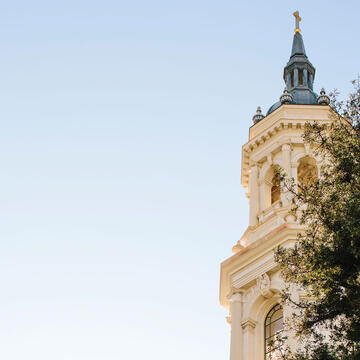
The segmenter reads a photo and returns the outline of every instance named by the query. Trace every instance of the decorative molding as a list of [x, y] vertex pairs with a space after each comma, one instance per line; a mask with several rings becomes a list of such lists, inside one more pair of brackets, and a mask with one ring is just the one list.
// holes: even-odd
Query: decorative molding
[[241, 325], [244, 330], [254, 329], [256, 326], [257, 322], [254, 320], [250, 318], [248, 318], [242, 322]]
[[[232, 286], [230, 291], [227, 296], [227, 299], [230, 300], [241, 300], [241, 296], [243, 295], [245, 291], [243, 289], [237, 288], [233, 286]], [[238, 299], [233, 299], [234, 295], [235, 296], [238, 295]]]
[[261, 275], [256, 279], [256, 286], [258, 290], [261, 294], [263, 296], [266, 298], [270, 298], [274, 295], [272, 291], [270, 289], [271, 285], [271, 281], [269, 275], [266, 273], [265, 273]]
[[271, 252], [266, 258], [262, 260], [260, 264], [258, 263], [254, 264], [254, 266], [246, 266], [245, 271], [238, 272], [233, 278], [233, 287], [241, 288], [246, 285], [255, 280], [256, 282], [256, 278], [265, 272], [267, 272], [272, 269], [276, 266], [273, 253]]
[[273, 291], [270, 290], [271, 286], [271, 281], [269, 276], [267, 273], [263, 273], [263, 274], [257, 277], [256, 280], [256, 285], [252, 286], [244, 295], [244, 301], [249, 302], [252, 298], [257, 297], [261, 295], [266, 298], [268, 299], [275, 295], [274, 294]]
[[[304, 144], [301, 134], [307, 121], [318, 121], [325, 124], [325, 125], [332, 122], [332, 120], [328, 118], [328, 107], [324, 106], [314, 105], [310, 107], [299, 106], [295, 107], [293, 103], [291, 105], [283, 105], [280, 110], [269, 115], [262, 121], [250, 128], [249, 141], [243, 145], [242, 150], [243, 161], [242, 170], [241, 181], [244, 187], [247, 188], [249, 180], [246, 168], [250, 164], [246, 164], [244, 160], [248, 159], [250, 155], [260, 147], [265, 146], [263, 149], [263, 153], [267, 153], [266, 144], [271, 144], [271, 140], [279, 136], [283, 143], [295, 143]], [[254, 159], [254, 161], [263, 161], [259, 158]], [[289, 141], [289, 136], [291, 137]], [[309, 153], [311, 153], [311, 148]]]
[[267, 155], [267, 161], [270, 166], [273, 164], [272, 154], [271, 153]]

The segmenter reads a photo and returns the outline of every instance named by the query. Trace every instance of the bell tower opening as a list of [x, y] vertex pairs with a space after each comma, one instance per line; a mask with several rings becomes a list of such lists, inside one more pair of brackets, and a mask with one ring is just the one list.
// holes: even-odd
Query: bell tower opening
[[291, 71], [290, 76], [290, 87], [293, 88], [294, 86], [294, 73], [295, 72]]
[[298, 74], [298, 84], [301, 86], [305, 85], [304, 84], [303, 74], [303, 70], [301, 69], [299, 69]]
[[280, 175], [277, 171], [273, 176], [272, 180], [271, 185], [272, 183], [271, 190], [271, 205], [275, 203], [276, 201], [280, 200]]
[[315, 183], [318, 177], [317, 172], [317, 168], [316, 163], [314, 159], [308, 156], [301, 158], [297, 169], [298, 177], [298, 191], [301, 191], [301, 187], [304, 186], [310, 186], [310, 185]]

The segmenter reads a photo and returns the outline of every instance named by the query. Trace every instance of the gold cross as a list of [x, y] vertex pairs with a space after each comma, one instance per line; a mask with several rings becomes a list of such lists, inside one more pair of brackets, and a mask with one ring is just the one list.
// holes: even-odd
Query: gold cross
[[293, 16], [296, 18], [295, 23], [295, 33], [299, 32], [300, 34], [300, 29], [299, 24], [302, 19], [301, 18], [299, 15], [299, 11], [297, 11], [293, 13]]

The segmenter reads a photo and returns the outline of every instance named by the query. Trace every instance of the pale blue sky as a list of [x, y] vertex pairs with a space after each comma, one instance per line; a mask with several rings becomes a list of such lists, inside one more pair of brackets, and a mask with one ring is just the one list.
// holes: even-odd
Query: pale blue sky
[[0, 159], [1, 179], [0, 202], [0, 358], [8, 360], [144, 360], [216, 360], [228, 358], [229, 326], [225, 320], [226, 312], [218, 303], [219, 263], [231, 254], [231, 248], [246, 228], [248, 219], [247, 201], [240, 185], [241, 146], [246, 141], [252, 116], [259, 104], [265, 110], [279, 98], [283, 89], [282, 72], [290, 54], [294, 24], [292, 12], [299, 9], [307, 55], [316, 68], [315, 90], [338, 88], [345, 95], [360, 70], [360, 50], [358, 46], [358, 1], [160, 1], [40, 1], [0, 1], [0, 122]]

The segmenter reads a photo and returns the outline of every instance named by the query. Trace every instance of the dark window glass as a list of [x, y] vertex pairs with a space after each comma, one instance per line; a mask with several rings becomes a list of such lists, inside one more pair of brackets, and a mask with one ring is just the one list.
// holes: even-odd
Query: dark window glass
[[271, 196], [271, 204], [272, 204], [277, 201], [280, 200], [280, 176], [277, 172], [272, 179]]
[[283, 310], [280, 304], [277, 304], [270, 310], [266, 317], [264, 325], [264, 330], [265, 352], [265, 360], [274, 360], [278, 358], [279, 354], [280, 342], [279, 344], [278, 338], [283, 329]]
[[300, 160], [300, 163], [297, 169], [298, 187], [298, 188], [299, 193], [301, 191], [301, 187], [304, 186], [308, 187], [316, 183], [317, 179], [317, 170], [315, 160], [309, 157], [305, 157]]
[[300, 69], [298, 71], [298, 81], [299, 85], [303, 85], [304, 83], [303, 75], [303, 71], [304, 70]]
[[294, 87], [294, 75], [293, 70], [290, 74], [290, 81], [291, 87]]

